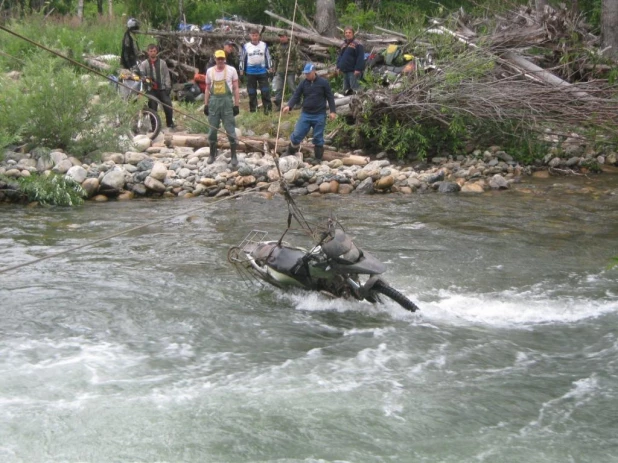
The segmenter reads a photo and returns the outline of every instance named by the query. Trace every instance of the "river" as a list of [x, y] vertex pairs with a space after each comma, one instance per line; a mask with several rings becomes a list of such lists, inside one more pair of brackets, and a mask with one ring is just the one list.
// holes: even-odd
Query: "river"
[[265, 229], [274, 240], [285, 227], [288, 211], [284, 200], [250, 196], [217, 202], [207, 198], [91, 203], [72, 209], [0, 205], [0, 270], [67, 250], [75, 250], [0, 274], [0, 462], [21, 462], [618, 462], [618, 268], [610, 269], [611, 258], [618, 255], [618, 187], [613, 179], [588, 182], [584, 179], [537, 180], [510, 190], [474, 196], [441, 194], [301, 197], [295, 201], [311, 222], [333, 212], [361, 246], [388, 264], [385, 279], [420, 306], [421, 312], [409, 313], [390, 301], [380, 304], [329, 300], [312, 293], [292, 293], [246, 285], [226, 260], [227, 251], [253, 229]]

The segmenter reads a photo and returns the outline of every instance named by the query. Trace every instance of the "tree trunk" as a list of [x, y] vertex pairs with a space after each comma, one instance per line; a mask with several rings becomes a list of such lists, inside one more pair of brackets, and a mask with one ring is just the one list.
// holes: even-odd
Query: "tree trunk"
[[80, 23], [83, 21], [83, 16], [84, 0], [78, 0], [77, 11], [77, 17]]
[[335, 37], [337, 33], [337, 21], [335, 9], [335, 0], [316, 0], [316, 14], [315, 16], [316, 30], [321, 34], [328, 37]]
[[99, 16], [102, 16], [103, 14], [103, 0], [97, 0], [97, 11]]
[[605, 56], [609, 56], [613, 59], [618, 59], [618, 0], [602, 0], [601, 31], [602, 48], [608, 48], [604, 53]]
[[113, 16], [113, 0], [108, 0], [108, 14], [109, 18], [112, 18]]

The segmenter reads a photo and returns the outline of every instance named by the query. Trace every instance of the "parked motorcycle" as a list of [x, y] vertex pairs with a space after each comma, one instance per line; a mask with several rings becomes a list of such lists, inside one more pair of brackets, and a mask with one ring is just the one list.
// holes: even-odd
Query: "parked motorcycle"
[[[151, 89], [152, 82], [149, 77], [140, 75], [136, 72], [129, 71], [129, 72], [124, 71], [120, 73], [119, 77], [111, 76], [112, 81], [115, 82], [116, 88], [121, 97], [127, 100], [140, 97]], [[140, 135], [145, 135], [152, 139], [156, 138], [162, 128], [162, 124], [161, 119], [157, 112], [149, 108], [146, 101], [144, 105], [138, 112], [132, 120], [130, 129], [133, 136]]]
[[[308, 250], [279, 241], [265, 241], [267, 232], [254, 230], [237, 246], [230, 249], [228, 253], [228, 261], [234, 265], [242, 276], [265, 282], [278, 288], [297, 288], [320, 292], [330, 297], [363, 300], [373, 303], [380, 302], [380, 295], [389, 298], [401, 305], [404, 309], [414, 312], [419, 308], [405, 296], [391, 286], [380, 276], [386, 269], [385, 265], [369, 253], [357, 247], [352, 240], [340, 227], [330, 224], [322, 235], [317, 245]], [[367, 279], [363, 284], [361, 277]]]

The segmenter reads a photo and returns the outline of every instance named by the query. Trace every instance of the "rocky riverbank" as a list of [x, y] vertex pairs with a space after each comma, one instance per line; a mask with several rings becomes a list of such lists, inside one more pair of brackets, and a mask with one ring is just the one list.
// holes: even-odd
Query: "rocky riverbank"
[[[134, 151], [104, 153], [99, 161], [87, 160], [83, 162], [59, 150], [46, 150], [36, 149], [29, 153], [5, 152], [4, 160], [0, 165], [0, 174], [10, 178], [52, 172], [70, 177], [82, 186], [91, 200], [106, 201], [111, 198], [126, 199], [149, 196], [154, 197], [194, 197], [199, 195], [221, 197], [251, 188], [272, 194], [280, 192], [279, 171], [295, 195], [396, 193], [407, 194], [435, 191], [439, 193], [482, 193], [488, 190], [504, 190], [528, 175], [546, 176], [551, 171], [560, 174], [591, 171], [617, 165], [616, 154], [600, 155], [592, 153], [562, 157], [551, 153], [537, 166], [522, 166], [507, 153], [496, 146], [484, 151], [476, 150], [468, 156], [433, 158], [431, 162], [408, 165], [390, 161], [382, 154], [362, 165], [348, 165], [345, 158], [326, 161], [316, 165], [304, 161], [300, 155], [280, 157], [278, 172], [273, 156], [260, 153], [239, 153], [239, 165], [234, 170], [230, 166], [229, 150], [222, 150], [214, 164], [207, 164], [209, 148], [170, 147], [137, 138]], [[0, 200], [11, 200], [10, 185], [0, 180]]]

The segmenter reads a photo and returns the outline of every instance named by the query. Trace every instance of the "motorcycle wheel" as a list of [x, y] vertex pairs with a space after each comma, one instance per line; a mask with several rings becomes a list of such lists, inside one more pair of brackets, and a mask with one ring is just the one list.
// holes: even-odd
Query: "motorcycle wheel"
[[132, 122], [131, 129], [133, 136], [141, 135], [145, 135], [152, 139], [156, 138], [162, 128], [162, 124], [161, 119], [157, 112], [149, 108], [145, 108], [140, 110]]
[[396, 302], [403, 307], [403, 308], [412, 312], [419, 310], [418, 306], [417, 306], [405, 296], [398, 291], [382, 281], [377, 281], [373, 286], [370, 291], [381, 294], [391, 299]]

